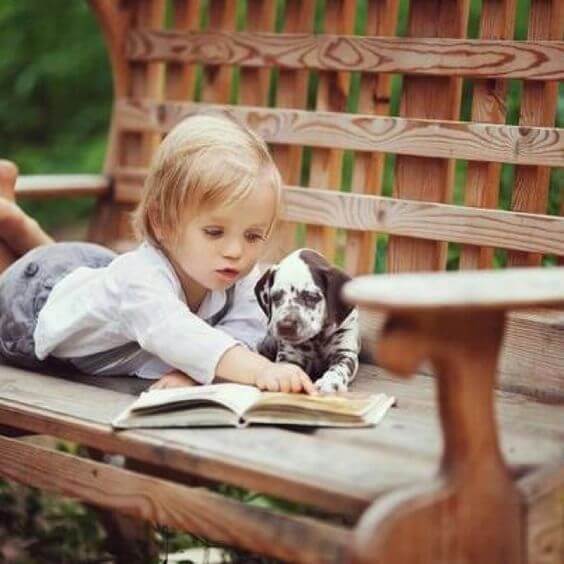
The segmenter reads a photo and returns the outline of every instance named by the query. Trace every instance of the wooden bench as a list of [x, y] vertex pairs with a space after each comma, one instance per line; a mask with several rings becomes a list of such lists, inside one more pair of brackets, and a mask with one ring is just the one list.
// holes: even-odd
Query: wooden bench
[[[362, 364], [354, 389], [384, 391], [398, 397], [398, 404], [377, 428], [352, 431], [325, 429], [307, 433], [275, 428], [173, 430], [112, 432], [108, 422], [147, 384], [139, 379], [32, 373], [5, 366], [0, 369], [0, 476], [75, 497], [104, 508], [292, 562], [560, 562], [564, 551], [564, 358], [562, 312], [546, 309], [564, 305], [563, 285], [553, 280], [563, 269], [535, 270], [491, 278], [491, 273], [434, 274], [410, 280], [390, 275], [355, 282], [346, 290], [348, 298], [362, 304], [366, 356], [378, 345], [377, 364]], [[285, 180], [285, 224], [270, 256], [274, 260], [299, 244], [319, 249], [356, 276], [374, 273], [376, 256], [384, 256], [390, 273], [445, 270], [449, 242], [460, 245], [459, 269], [493, 268], [495, 248], [507, 249], [507, 266], [540, 266], [542, 257], [564, 257], [564, 218], [548, 213], [549, 169], [564, 165], [564, 134], [554, 126], [558, 81], [564, 77], [561, 1], [531, 0], [527, 41], [512, 41], [516, 6], [511, 1], [482, 0], [479, 39], [466, 39], [468, 0], [411, 0], [406, 37], [396, 37], [398, 0], [367, 0], [363, 27], [355, 21], [356, 1], [326, 0], [322, 34], [313, 34], [315, 1], [287, 0], [275, 24], [277, 1], [247, 0], [245, 19], [231, 1], [89, 0], [105, 37], [113, 71], [115, 100], [104, 175], [20, 178], [17, 197], [93, 194], [100, 196], [89, 239], [121, 249], [131, 237], [127, 214], [134, 207], [153, 149], [180, 118], [210, 105], [245, 122], [268, 141]], [[126, 469], [46, 449], [17, 438], [24, 432], [50, 435], [127, 457]], [[217, 493], [219, 482], [240, 486], [307, 507], [300, 515], [246, 505]], [[519, 126], [505, 125], [507, 80], [523, 80]], [[510, 210], [498, 209], [501, 162], [515, 165]], [[470, 121], [458, 121], [463, 79], [474, 87]], [[453, 195], [455, 160], [468, 161], [463, 199]], [[402, 75], [400, 117], [389, 116], [394, 75]], [[395, 154], [392, 198], [382, 196], [387, 154]], [[494, 379], [506, 310], [511, 310], [496, 383]], [[475, 299], [453, 298], [453, 288], [470, 282]], [[389, 371], [419, 374], [409, 380], [396, 378]], [[516, 302], [510, 294], [523, 288]]]

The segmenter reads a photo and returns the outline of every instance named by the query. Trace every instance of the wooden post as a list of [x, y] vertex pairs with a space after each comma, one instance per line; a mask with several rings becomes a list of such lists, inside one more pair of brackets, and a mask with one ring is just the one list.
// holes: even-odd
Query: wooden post
[[413, 373], [423, 359], [431, 359], [437, 370], [440, 416], [444, 439], [444, 448], [439, 477], [435, 482], [412, 490], [386, 496], [376, 501], [361, 519], [358, 527], [354, 561], [358, 563], [394, 562], [411, 563], [520, 563], [523, 555], [521, 509], [520, 496], [503, 461], [499, 446], [493, 400], [495, 369], [503, 331], [504, 311], [392, 314], [384, 329], [377, 356], [384, 367], [404, 375]]
[[564, 303], [564, 268], [540, 269], [512, 269], [494, 272], [427, 273], [396, 276], [362, 276], [345, 285], [342, 295], [349, 303], [385, 312], [389, 315], [377, 347], [377, 357], [381, 366], [401, 376], [413, 375], [426, 359], [433, 364], [437, 377], [439, 413], [444, 441], [444, 448], [438, 476], [435, 481], [395, 492], [377, 499], [361, 518], [357, 527], [353, 559], [356, 564], [381, 563], [443, 563], [518, 564], [524, 561], [525, 504], [500, 452], [494, 406], [494, 388], [497, 360], [503, 335], [505, 315], [508, 310], [539, 306], [558, 307]]

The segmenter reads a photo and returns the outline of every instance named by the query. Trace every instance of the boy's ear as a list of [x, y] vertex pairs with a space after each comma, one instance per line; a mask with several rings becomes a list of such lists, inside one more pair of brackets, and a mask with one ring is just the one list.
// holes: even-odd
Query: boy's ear
[[275, 266], [271, 266], [265, 271], [257, 282], [254, 289], [257, 300], [261, 308], [264, 312], [270, 322], [271, 316], [271, 289], [273, 285], [275, 274], [277, 267]]
[[333, 267], [322, 270], [322, 275], [325, 285], [325, 291], [327, 306], [327, 322], [329, 325], [334, 324], [338, 327], [353, 310], [354, 306], [345, 303], [341, 296], [341, 291], [344, 284], [352, 279], [343, 270]]

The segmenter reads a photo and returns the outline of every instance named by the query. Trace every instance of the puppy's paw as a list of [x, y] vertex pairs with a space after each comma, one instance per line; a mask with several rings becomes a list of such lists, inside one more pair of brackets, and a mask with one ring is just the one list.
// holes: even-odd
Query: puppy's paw
[[325, 394], [347, 391], [348, 387], [344, 380], [343, 376], [335, 372], [327, 371], [321, 378], [317, 380], [314, 384], [316, 388], [320, 393]]

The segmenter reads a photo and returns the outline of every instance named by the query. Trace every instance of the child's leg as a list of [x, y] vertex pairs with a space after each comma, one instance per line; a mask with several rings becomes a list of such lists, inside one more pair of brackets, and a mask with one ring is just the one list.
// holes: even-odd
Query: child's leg
[[15, 203], [15, 186], [18, 170], [14, 164], [5, 160], [0, 160], [0, 273], [4, 270], [20, 256], [38, 246], [52, 243], [53, 241], [40, 227], [37, 222], [22, 211]]

